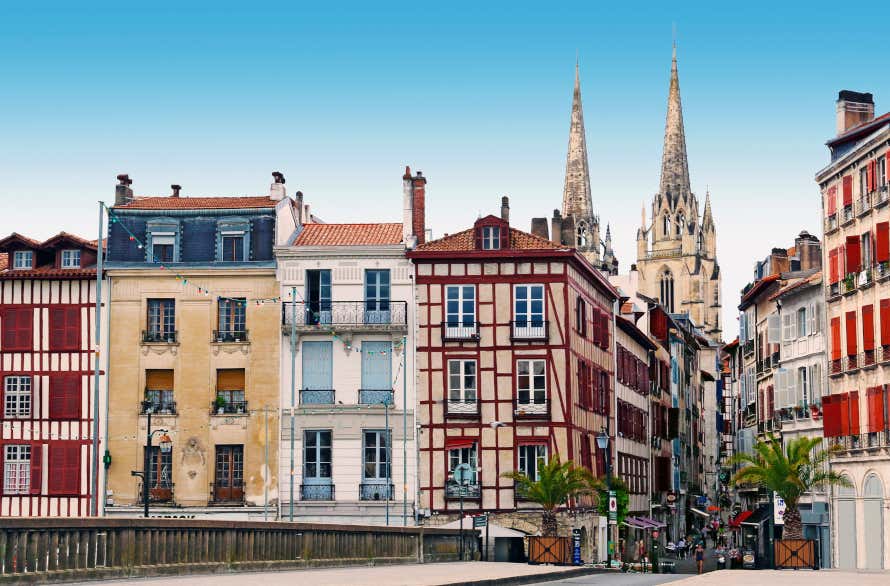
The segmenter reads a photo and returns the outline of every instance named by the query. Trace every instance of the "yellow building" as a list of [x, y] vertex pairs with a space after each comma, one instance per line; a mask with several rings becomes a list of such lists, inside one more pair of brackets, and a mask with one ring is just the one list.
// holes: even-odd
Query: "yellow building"
[[[109, 450], [111, 457], [107, 487], [108, 515], [140, 515], [143, 501], [142, 477], [132, 475], [148, 466], [149, 501], [154, 514], [222, 515], [226, 518], [274, 518], [278, 495], [277, 467], [280, 334], [281, 315], [272, 249], [292, 236], [299, 212], [297, 204], [285, 195], [283, 177], [277, 174], [270, 195], [258, 197], [180, 197], [177, 185], [168, 197], [133, 197], [128, 178], [122, 176], [110, 215], [107, 278], [110, 288]], [[152, 449], [146, 454], [149, 430], [152, 436]]]

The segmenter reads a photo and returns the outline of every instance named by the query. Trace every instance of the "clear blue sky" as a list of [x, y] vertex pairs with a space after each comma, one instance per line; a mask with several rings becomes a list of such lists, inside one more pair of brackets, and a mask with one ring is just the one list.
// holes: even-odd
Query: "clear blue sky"
[[513, 224], [526, 229], [532, 216], [547, 215], [560, 204], [575, 58], [579, 52], [595, 207], [612, 228], [623, 272], [633, 260], [641, 205], [657, 188], [669, 69], [672, 22], [678, 29], [681, 84], [693, 187], [702, 201], [709, 185], [718, 229], [718, 256], [723, 266], [726, 336], [734, 335], [738, 291], [750, 278], [753, 262], [774, 246], [788, 246], [801, 228], [819, 234], [819, 197], [812, 175], [828, 161], [823, 142], [833, 134], [835, 94], [840, 88], [874, 92], [879, 113], [890, 109], [888, 3], [879, 1], [855, 10], [838, 10], [838, 4], [734, 3], [725, 9], [714, 3], [562, 3], [558, 6], [451, 2], [428, 8], [418, 3], [331, 3], [153, 3], [137, 9], [115, 3], [6, 3], [0, 10], [0, 195], [0, 233], [17, 231], [43, 238], [62, 229], [94, 236], [97, 199], [112, 199], [115, 174], [129, 172], [138, 194], [166, 194], [171, 183], [182, 183], [185, 196], [265, 193], [274, 170], [284, 171], [291, 192], [301, 188], [318, 215], [329, 221], [400, 220], [403, 165], [422, 170], [429, 179], [428, 224], [437, 235], [466, 227], [478, 214], [497, 211], [500, 195], [511, 196]]

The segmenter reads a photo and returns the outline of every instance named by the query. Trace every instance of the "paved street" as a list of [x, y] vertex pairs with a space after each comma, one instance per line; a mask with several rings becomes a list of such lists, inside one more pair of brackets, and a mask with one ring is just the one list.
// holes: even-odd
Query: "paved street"
[[582, 576], [554, 582], [545, 583], [541, 586], [566, 585], [580, 586], [584, 585], [617, 584], [630, 586], [671, 583], [680, 586], [702, 586], [709, 585], [730, 586], [841, 586], [853, 585], [858, 586], [885, 586], [890, 583], [890, 572], [846, 572], [834, 570], [808, 571], [724, 570], [717, 572], [710, 572], [700, 576], [676, 575], [648, 575], [634, 574]]

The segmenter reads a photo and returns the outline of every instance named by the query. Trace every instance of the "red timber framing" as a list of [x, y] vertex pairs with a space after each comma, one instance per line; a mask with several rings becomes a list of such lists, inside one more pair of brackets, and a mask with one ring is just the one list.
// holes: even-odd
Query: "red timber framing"
[[[0, 516], [90, 516], [90, 488], [94, 482], [90, 470], [92, 434], [95, 302], [96, 298], [95, 268], [72, 270], [69, 278], [57, 267], [52, 248], [35, 243], [35, 269], [18, 273], [14, 270], [0, 271], [0, 429]], [[7, 325], [24, 335], [19, 335], [11, 348], [4, 344]], [[20, 324], [4, 324], [5, 316], [12, 314], [18, 323], [23, 318], [30, 320], [30, 332]], [[95, 257], [95, 248], [84, 241], [83, 258]], [[57, 245], [65, 249], [75, 248], [79, 241], [64, 240]], [[0, 242], [0, 253], [10, 246], [8, 238]]]
[[[466, 511], [508, 512], [533, 506], [514, 495], [514, 481], [501, 476], [533, 458], [542, 445], [548, 458], [556, 453], [563, 459], [594, 467], [597, 459], [595, 437], [606, 424], [606, 415], [614, 410], [614, 386], [612, 308], [618, 292], [582, 257], [574, 251], [511, 228], [493, 216], [480, 219], [472, 229], [420, 246], [408, 255], [415, 264], [418, 306], [417, 321], [418, 417], [421, 425], [419, 482], [421, 493], [419, 508], [455, 513], [459, 505], [456, 493], [447, 489], [452, 454], [464, 461], [470, 449], [475, 454], [477, 489], [469, 492], [463, 504]], [[475, 308], [471, 317], [460, 315], [461, 323], [474, 323], [475, 330], [461, 339], [452, 327], [454, 303], [449, 306], [449, 287], [468, 287], [472, 293], [451, 291], [455, 301]], [[483, 250], [478, 232], [480, 227], [500, 226], [503, 248]], [[533, 286], [542, 312], [523, 319], [519, 314]], [[599, 376], [608, 399], [601, 407], [592, 402], [595, 376]], [[465, 399], [474, 378], [476, 405], [459, 405], [455, 399]], [[586, 388], [579, 388], [580, 363], [590, 366]], [[450, 366], [451, 361], [475, 361], [475, 370], [469, 374], [460, 362]], [[528, 324], [540, 326], [529, 336]], [[587, 328], [576, 320], [583, 313]], [[579, 312], [577, 298], [583, 300], [583, 311]], [[581, 454], [582, 445], [593, 452]]]

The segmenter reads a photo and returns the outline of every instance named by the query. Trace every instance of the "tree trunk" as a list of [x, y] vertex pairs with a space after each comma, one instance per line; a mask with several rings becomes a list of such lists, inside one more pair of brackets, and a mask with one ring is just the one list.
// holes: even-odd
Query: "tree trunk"
[[541, 530], [542, 536], [557, 536], [558, 532], [558, 525], [555, 512], [545, 510], [542, 515], [542, 528]]
[[800, 512], [796, 504], [792, 505], [786, 502], [786, 508], [783, 519], [784, 518], [783, 539], [803, 539], [802, 530], [802, 522]]

